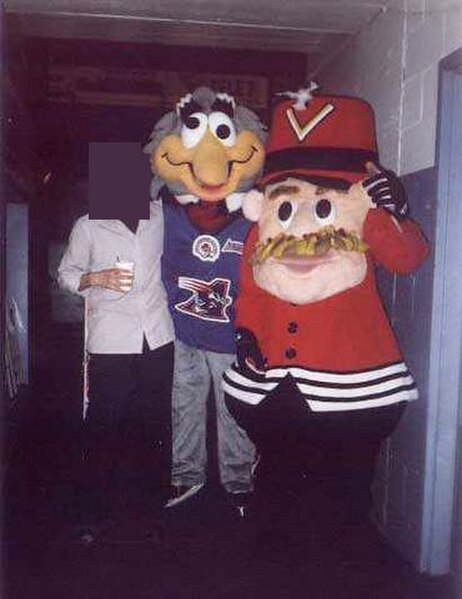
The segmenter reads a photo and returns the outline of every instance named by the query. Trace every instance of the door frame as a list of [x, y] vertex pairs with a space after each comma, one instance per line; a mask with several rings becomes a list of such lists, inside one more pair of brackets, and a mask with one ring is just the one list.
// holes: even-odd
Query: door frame
[[437, 209], [435, 239], [435, 256], [431, 328], [427, 423], [422, 530], [421, 570], [433, 575], [441, 575], [450, 572], [457, 485], [456, 472], [461, 376], [462, 318], [462, 291], [460, 261], [462, 254], [462, 201], [457, 195], [457, 189], [462, 190], [462, 170], [460, 166], [462, 152], [462, 47], [439, 63], [439, 87], [436, 153], [437, 181]]

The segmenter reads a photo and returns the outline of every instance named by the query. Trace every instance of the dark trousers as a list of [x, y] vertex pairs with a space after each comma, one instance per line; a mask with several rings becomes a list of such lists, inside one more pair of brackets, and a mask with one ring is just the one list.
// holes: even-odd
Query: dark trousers
[[227, 397], [228, 407], [240, 425], [245, 429], [256, 445], [261, 458], [256, 473], [255, 487], [257, 508], [269, 523], [292, 519], [295, 526], [299, 526], [305, 518], [309, 524], [339, 523], [357, 522], [366, 517], [371, 506], [371, 486], [374, 475], [375, 465], [382, 441], [393, 431], [405, 408], [403, 403], [379, 408], [346, 412], [312, 412], [291, 378], [287, 377], [278, 388], [257, 406], [252, 406]]
[[171, 470], [171, 399], [173, 368], [173, 342], [151, 352], [145, 341], [142, 354], [91, 354], [89, 364], [89, 404], [84, 425], [83, 496], [84, 518], [95, 523], [124, 511], [143, 510], [147, 505], [151, 509], [160, 508], [167, 497]]

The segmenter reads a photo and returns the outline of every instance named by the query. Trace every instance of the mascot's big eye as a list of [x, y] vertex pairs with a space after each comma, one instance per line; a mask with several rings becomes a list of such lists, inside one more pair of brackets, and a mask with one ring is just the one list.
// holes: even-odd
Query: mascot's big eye
[[336, 214], [335, 207], [330, 200], [326, 199], [319, 199], [314, 208], [315, 218], [318, 223], [323, 226], [329, 225], [335, 220]]
[[292, 203], [288, 201], [283, 201], [280, 205], [278, 211], [278, 216], [279, 222], [284, 229], [288, 228], [292, 220], [295, 213], [295, 209]]
[[228, 115], [222, 112], [212, 112], [209, 116], [209, 125], [213, 135], [219, 139], [225, 146], [230, 147], [234, 145], [236, 141], [236, 134], [235, 125]]
[[186, 118], [181, 130], [181, 140], [184, 147], [189, 148], [194, 147], [203, 137], [207, 129], [208, 120], [206, 115], [203, 113], [194, 113]]

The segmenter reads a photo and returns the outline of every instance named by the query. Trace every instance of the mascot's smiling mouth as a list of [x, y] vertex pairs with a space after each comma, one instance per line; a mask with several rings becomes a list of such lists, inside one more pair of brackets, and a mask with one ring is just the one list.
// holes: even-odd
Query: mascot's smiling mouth
[[170, 157], [169, 152], [166, 152], [160, 156], [171, 166], [179, 168], [185, 166], [187, 166], [194, 181], [198, 186], [208, 191], [215, 191], [220, 189], [226, 185], [232, 174], [234, 165], [241, 165], [249, 163], [253, 159], [254, 155], [258, 153], [259, 149], [251, 144], [249, 154], [243, 159], [232, 159], [227, 161], [228, 173], [227, 181], [217, 185], [211, 185], [204, 182], [195, 175], [193, 162], [188, 160], [176, 162]]

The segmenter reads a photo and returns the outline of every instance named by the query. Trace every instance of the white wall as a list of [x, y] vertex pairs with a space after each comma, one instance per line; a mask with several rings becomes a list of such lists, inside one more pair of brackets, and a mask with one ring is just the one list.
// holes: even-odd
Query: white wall
[[462, 0], [402, 0], [402, 7], [398, 5], [381, 14], [350, 43], [338, 59], [328, 65], [317, 78], [322, 85], [322, 91], [358, 95], [371, 102], [375, 109], [377, 120], [377, 132], [382, 164], [402, 174], [414, 172], [435, 165], [435, 150], [438, 61], [462, 46]]
[[462, 46], [462, 0], [407, 0], [407, 11], [405, 23], [405, 53], [401, 133], [400, 173], [405, 174], [433, 166], [435, 162], [435, 152], [438, 72], [438, 63], [441, 59]]
[[359, 35], [349, 44], [339, 58], [326, 67], [316, 78], [321, 85], [321, 92], [345, 94], [361, 97], [371, 103], [375, 110], [377, 123], [377, 134], [381, 161], [383, 165], [396, 171], [399, 163], [399, 131], [403, 51], [404, 11], [396, 9], [381, 14]]

